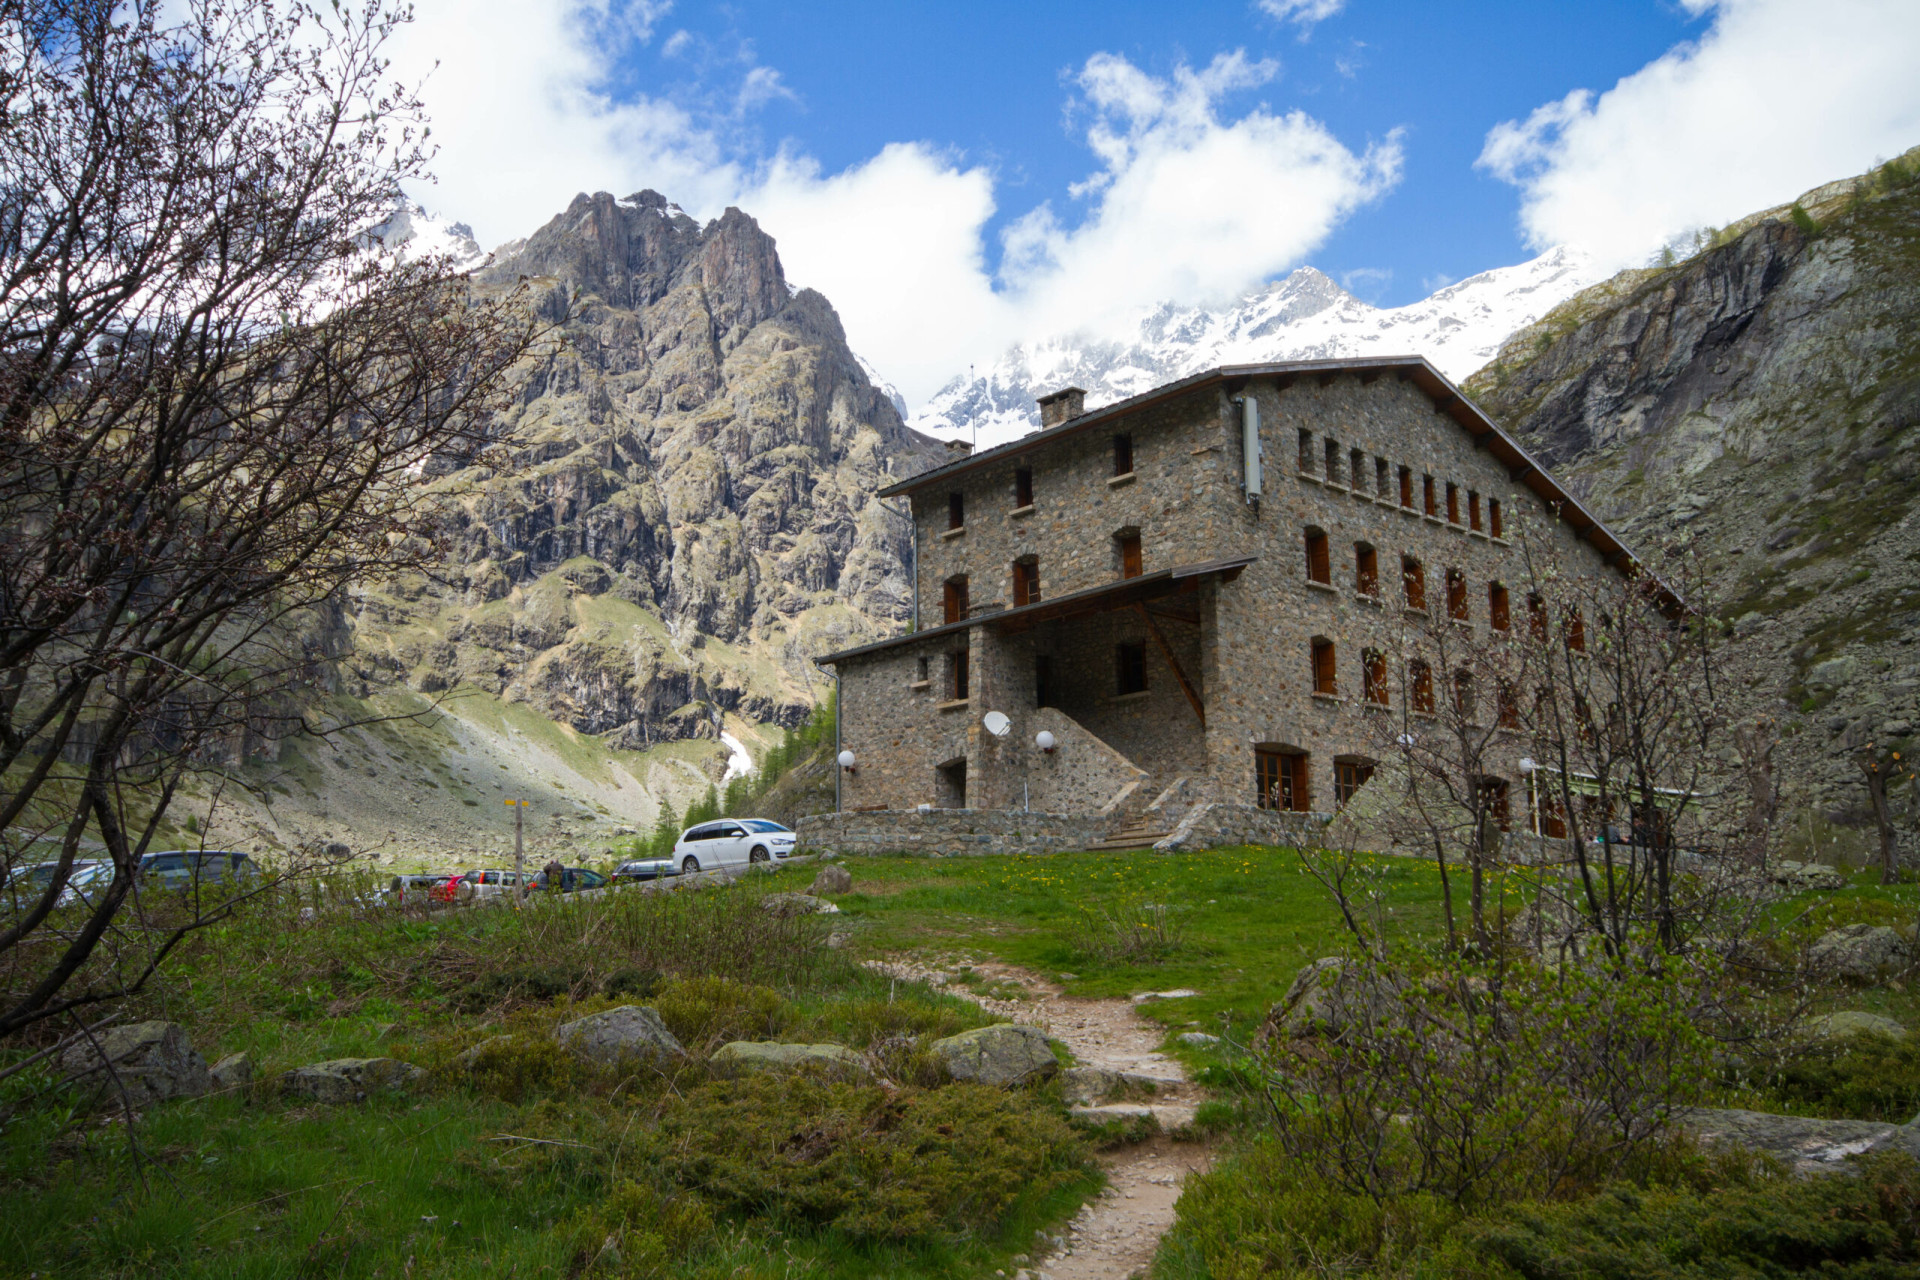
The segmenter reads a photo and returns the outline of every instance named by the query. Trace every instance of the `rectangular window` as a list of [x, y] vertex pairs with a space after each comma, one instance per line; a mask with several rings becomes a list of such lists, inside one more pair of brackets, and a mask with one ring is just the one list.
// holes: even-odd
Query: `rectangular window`
[[1357, 594], [1371, 598], [1377, 598], [1379, 588], [1378, 580], [1377, 554], [1373, 546], [1358, 542], [1355, 546], [1355, 588]]
[[1300, 429], [1298, 433], [1298, 470], [1304, 474], [1311, 474], [1314, 469], [1313, 444], [1314, 437], [1311, 431]]
[[1377, 498], [1384, 499], [1388, 497], [1389, 489], [1389, 463], [1383, 458], [1375, 457], [1375, 490]]
[[1327, 438], [1324, 447], [1324, 478], [1327, 483], [1337, 485], [1340, 479], [1340, 447], [1335, 439]]
[[1489, 625], [1494, 630], [1504, 632], [1510, 627], [1508, 590], [1500, 583], [1492, 581], [1489, 585]]
[[1256, 748], [1257, 805], [1263, 809], [1302, 812], [1309, 810], [1308, 777], [1308, 757], [1303, 753]]
[[1316, 694], [1337, 696], [1336, 652], [1333, 641], [1323, 638], [1317, 638], [1312, 641], [1311, 653], [1314, 688]]
[[1328, 539], [1324, 531], [1309, 527], [1305, 532], [1305, 553], [1308, 580], [1330, 585], [1330, 569]]
[[1143, 571], [1143, 561], [1141, 539], [1137, 533], [1118, 536], [1116, 540], [1118, 544], [1121, 578], [1133, 578], [1141, 576]]
[[1574, 607], [1567, 612], [1566, 635], [1568, 647], [1576, 651], [1584, 651], [1586, 647], [1583, 616], [1578, 608]]
[[1481, 513], [1481, 502], [1480, 495], [1476, 491], [1468, 490], [1468, 501], [1469, 527], [1475, 531], [1482, 530]]
[[1415, 714], [1434, 715], [1435, 705], [1431, 668], [1425, 661], [1415, 660], [1409, 665], [1409, 703]]
[[1349, 456], [1350, 488], [1356, 493], [1363, 494], [1367, 492], [1367, 481], [1365, 472], [1366, 462], [1366, 455], [1363, 450], [1356, 448], [1351, 450]]
[[962, 575], [948, 580], [944, 583], [943, 602], [943, 621], [948, 624], [965, 621], [969, 612], [969, 596], [967, 579]]
[[1455, 672], [1453, 683], [1454, 711], [1465, 721], [1472, 723], [1477, 710], [1476, 694], [1471, 673], [1464, 669]]
[[1430, 475], [1425, 475], [1423, 481], [1424, 515], [1432, 517], [1438, 514], [1435, 479]]
[[1414, 504], [1413, 489], [1413, 474], [1410, 467], [1401, 466], [1398, 471], [1400, 490], [1400, 506], [1405, 509], [1412, 509]]
[[1402, 556], [1402, 574], [1406, 608], [1425, 611], [1426, 606], [1424, 592], [1424, 569], [1419, 561], [1409, 556]]
[[1387, 677], [1387, 667], [1385, 655], [1377, 650], [1366, 650], [1363, 655], [1364, 697], [1369, 705], [1388, 706], [1390, 699]]
[[1491, 537], [1498, 539], [1503, 537], [1503, 528], [1501, 502], [1497, 499], [1489, 499], [1489, 531]]
[[1548, 623], [1546, 606], [1542, 598], [1536, 592], [1528, 595], [1529, 633], [1533, 640], [1544, 643], [1548, 640]]
[[1147, 689], [1145, 653], [1145, 642], [1130, 642], [1116, 645], [1116, 687], [1119, 694], [1123, 695], [1141, 692]]
[[970, 654], [964, 650], [951, 652], [948, 656], [948, 691], [950, 700], [965, 700], [969, 698]]
[[1342, 808], [1352, 797], [1373, 776], [1374, 766], [1371, 762], [1362, 760], [1336, 760], [1334, 765], [1335, 775], [1335, 794], [1336, 808]]
[[1446, 486], [1446, 516], [1448, 523], [1456, 525], [1460, 523], [1458, 486], [1452, 482], [1448, 482]]
[[1039, 571], [1036, 560], [1023, 560], [1013, 564], [1013, 591], [1015, 608], [1038, 603], [1041, 599]]
[[1039, 654], [1034, 657], [1034, 686], [1035, 708], [1054, 706], [1053, 684], [1050, 655]]
[[1520, 723], [1516, 698], [1512, 685], [1503, 679], [1497, 687], [1497, 724], [1502, 729], [1519, 729]]
[[1015, 485], [1015, 503], [1016, 509], [1033, 506], [1033, 474], [1031, 468], [1017, 468], [1014, 473]]
[[1114, 462], [1114, 476], [1121, 476], [1130, 474], [1134, 472], [1133, 442], [1130, 434], [1117, 434], [1112, 438]]
[[1463, 573], [1458, 568], [1448, 570], [1446, 577], [1447, 605], [1449, 618], [1458, 621], [1466, 621], [1470, 619], [1467, 584]]
[[917, 683], [928, 683], [930, 679], [930, 658], [923, 656], [917, 659]]
[[965, 521], [964, 500], [963, 494], [956, 492], [949, 495], [949, 530], [955, 530], [964, 528]]
[[1502, 778], [1483, 777], [1478, 784], [1483, 813], [1504, 832], [1511, 831], [1511, 819], [1508, 783]]

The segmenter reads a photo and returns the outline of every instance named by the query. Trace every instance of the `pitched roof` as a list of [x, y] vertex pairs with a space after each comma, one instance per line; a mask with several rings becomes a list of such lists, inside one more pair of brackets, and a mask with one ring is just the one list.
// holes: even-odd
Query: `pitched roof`
[[1216, 387], [1233, 393], [1255, 378], [1279, 380], [1283, 387], [1303, 377], [1316, 376], [1329, 380], [1341, 374], [1391, 374], [1413, 383], [1509, 471], [1510, 479], [1529, 488], [1602, 555], [1604, 561], [1624, 574], [1636, 569], [1657, 583], [1663, 611], [1688, 610], [1684, 602], [1616, 535], [1424, 357], [1406, 356], [1316, 360], [1221, 366], [1180, 379], [984, 451], [897, 482], [878, 491], [880, 498], [913, 493], [1049, 445], [1060, 439], [1098, 427], [1116, 425], [1135, 414], [1173, 398]]

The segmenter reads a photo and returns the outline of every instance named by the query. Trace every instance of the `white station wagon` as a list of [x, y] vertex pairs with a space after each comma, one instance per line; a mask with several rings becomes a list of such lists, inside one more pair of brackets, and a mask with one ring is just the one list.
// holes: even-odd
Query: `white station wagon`
[[673, 858], [683, 874], [785, 859], [794, 853], [797, 837], [790, 829], [770, 820], [750, 819], [726, 819], [702, 824], [686, 829], [675, 844]]

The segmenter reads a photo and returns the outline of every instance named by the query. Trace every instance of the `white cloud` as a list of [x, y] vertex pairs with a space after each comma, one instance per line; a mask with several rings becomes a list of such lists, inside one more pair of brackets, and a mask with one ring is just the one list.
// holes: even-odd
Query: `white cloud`
[[[1299, 262], [1350, 213], [1397, 182], [1402, 155], [1397, 134], [1356, 153], [1302, 112], [1275, 114], [1263, 106], [1223, 119], [1221, 98], [1269, 82], [1278, 68], [1233, 53], [1159, 79], [1115, 55], [1094, 55], [1075, 77], [1075, 110], [1096, 165], [1071, 191], [1069, 215], [1044, 204], [1013, 220], [995, 246], [986, 230], [996, 211], [994, 173], [929, 143], [903, 140], [835, 174], [792, 146], [761, 155], [743, 118], [758, 105], [789, 93], [775, 69], [731, 63], [732, 84], [685, 106], [615, 89], [614, 72], [624, 58], [663, 54], [646, 43], [667, 6], [603, 0], [589, 10], [502, 0], [422, 0], [397, 62], [404, 73], [440, 61], [425, 90], [440, 151], [438, 189], [415, 192], [431, 209], [470, 223], [486, 246], [530, 233], [581, 191], [657, 189], [703, 218], [736, 203], [776, 237], [790, 280], [819, 288], [837, 306], [854, 346], [917, 403], [972, 360], [992, 359], [1011, 341], [1072, 328], [1096, 328], [1144, 302], [1224, 300]], [[665, 45], [684, 56], [677, 33]]]
[[1303, 37], [1312, 26], [1339, 13], [1344, 8], [1345, 0], [1258, 0], [1258, 7], [1276, 20], [1292, 22], [1301, 27]]
[[1478, 165], [1522, 189], [1522, 232], [1535, 247], [1577, 243], [1613, 267], [1638, 262], [1679, 235], [1785, 202], [1808, 188], [1857, 172], [1920, 141], [1920, 4], [1904, 0], [1686, 0], [1691, 12], [1712, 15], [1712, 25], [1697, 42], [1680, 45], [1598, 96], [1582, 88], [1536, 109], [1524, 122], [1508, 121], [1489, 131]]

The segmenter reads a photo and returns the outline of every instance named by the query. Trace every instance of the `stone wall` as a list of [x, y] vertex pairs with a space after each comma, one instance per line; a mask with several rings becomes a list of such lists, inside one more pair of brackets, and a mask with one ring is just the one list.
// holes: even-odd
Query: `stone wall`
[[1082, 850], [1104, 839], [1106, 820], [1097, 815], [1032, 813], [1015, 810], [936, 809], [925, 811], [846, 812], [805, 816], [798, 822], [799, 848], [806, 853], [834, 852], [844, 855], [877, 855], [903, 852], [931, 857], [999, 854], [1047, 854]]
[[1322, 840], [1329, 815], [1262, 809], [1252, 805], [1203, 802], [1190, 806], [1172, 832], [1153, 847], [1158, 852], [1170, 853], [1239, 845], [1294, 847]]
[[1036, 749], [1026, 774], [1030, 791], [1029, 805], [1051, 812], [1082, 814], [1111, 814], [1147, 784], [1149, 776], [1119, 752], [1071, 718], [1054, 708], [1041, 708], [1029, 715], [1027, 724], [1036, 734], [1042, 730], [1053, 733], [1057, 746], [1050, 755]]

